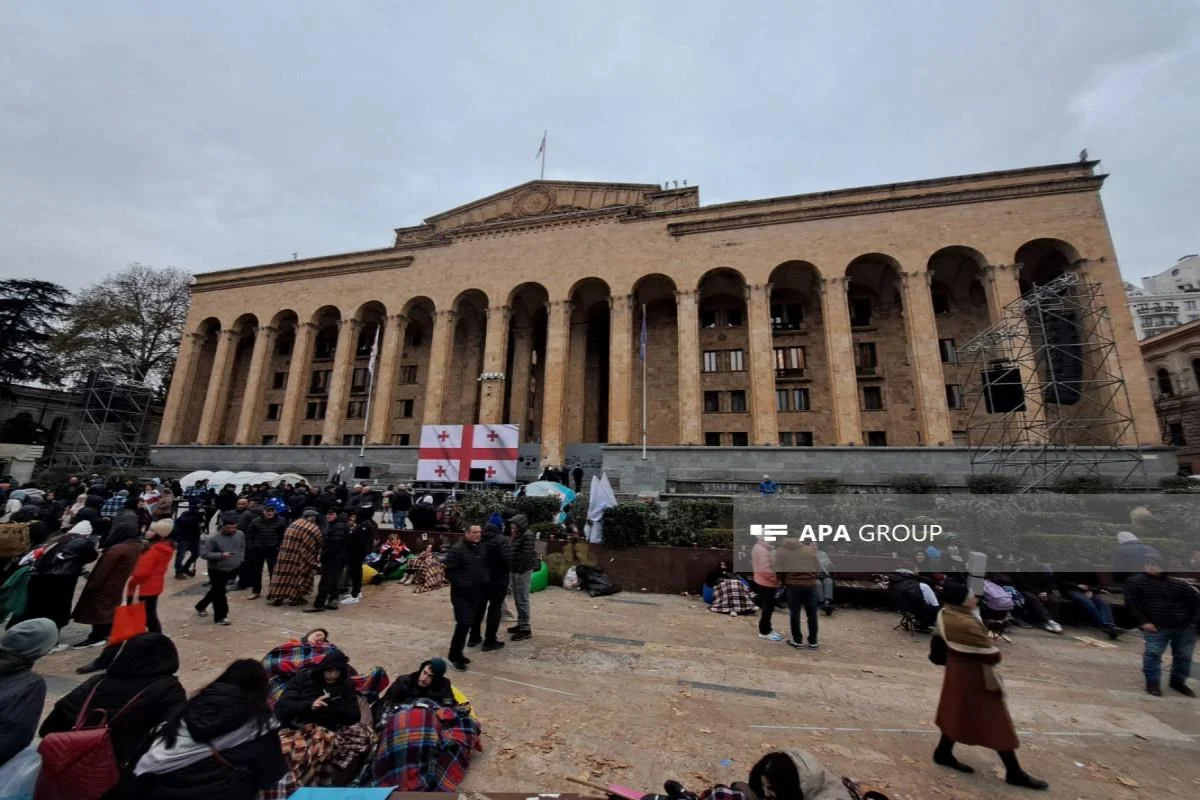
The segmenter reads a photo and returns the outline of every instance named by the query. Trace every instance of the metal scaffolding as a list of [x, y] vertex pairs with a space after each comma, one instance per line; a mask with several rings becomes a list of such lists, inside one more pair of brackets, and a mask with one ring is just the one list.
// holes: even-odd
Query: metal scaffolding
[[70, 455], [75, 468], [82, 472], [127, 472], [147, 462], [148, 443], [144, 434], [155, 393], [153, 388], [143, 383], [131, 382], [107, 370], [99, 370], [89, 374], [81, 389], [81, 421], [76, 444]]
[[972, 378], [964, 391], [970, 415], [967, 430], [973, 472], [1007, 475], [1016, 479], [1020, 491], [1030, 491], [1068, 477], [1099, 476], [1119, 485], [1146, 481], [1143, 457], [1137, 445], [1121, 445], [1125, 441], [1136, 441], [1129, 399], [1101, 286], [1081, 279], [1079, 272], [1066, 272], [1045, 284], [1035, 287], [1003, 309], [1000, 321], [964, 345], [958, 352], [970, 360]]

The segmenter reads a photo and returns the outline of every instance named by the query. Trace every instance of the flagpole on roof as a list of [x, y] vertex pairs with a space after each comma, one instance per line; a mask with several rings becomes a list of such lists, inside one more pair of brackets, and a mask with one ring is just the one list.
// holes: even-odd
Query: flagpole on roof
[[646, 305], [642, 303], [642, 327], [640, 337], [640, 349], [642, 365], [642, 461], [647, 460], [647, 338]]
[[383, 325], [376, 325], [375, 337], [370, 354], [368, 366], [369, 382], [367, 390], [367, 397], [364, 412], [363, 439], [360, 445], [360, 460], [365, 457], [365, 444], [368, 434], [374, 382], [374, 377], [379, 346], [380, 332]]
[[548, 131], [544, 129], [543, 139], [542, 139], [537, 153], [534, 158], [540, 157], [541, 161], [540, 174], [540, 179], [544, 181], [545, 165], [545, 160], [547, 144], [547, 135]]

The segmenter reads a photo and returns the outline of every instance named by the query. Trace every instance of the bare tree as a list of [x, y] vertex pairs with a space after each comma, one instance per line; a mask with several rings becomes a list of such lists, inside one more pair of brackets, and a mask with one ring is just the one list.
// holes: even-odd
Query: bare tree
[[109, 277], [77, 294], [73, 308], [66, 314], [62, 332], [55, 338], [54, 349], [63, 374], [81, 378], [94, 369], [105, 367], [127, 380], [160, 387], [168, 383], [189, 304], [191, 278], [187, 272], [173, 268], [159, 268], [133, 263], [123, 271]]

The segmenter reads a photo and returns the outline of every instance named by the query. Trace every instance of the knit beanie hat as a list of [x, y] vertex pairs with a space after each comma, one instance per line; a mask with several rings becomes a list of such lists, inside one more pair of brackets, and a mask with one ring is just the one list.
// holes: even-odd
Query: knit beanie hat
[[447, 664], [445, 660], [436, 657], [429, 660], [429, 665], [435, 678], [439, 679], [445, 676], [447, 669]]
[[59, 642], [59, 629], [53, 621], [45, 618], [37, 618], [22, 622], [8, 629], [0, 640], [0, 651], [14, 654], [31, 662], [45, 655]]

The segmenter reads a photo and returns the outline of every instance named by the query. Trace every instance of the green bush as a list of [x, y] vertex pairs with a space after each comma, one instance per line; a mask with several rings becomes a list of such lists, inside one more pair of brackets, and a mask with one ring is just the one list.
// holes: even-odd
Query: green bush
[[696, 543], [698, 534], [706, 528], [727, 528], [732, 526], [733, 504], [711, 500], [686, 501], [677, 500], [668, 504], [660, 538], [656, 543], [678, 546], [689, 546]]
[[493, 512], [501, 512], [506, 506], [503, 492], [494, 490], [481, 490], [466, 493], [460, 496], [458, 502], [460, 518], [464, 525], [481, 524], [486, 522]]
[[1018, 481], [1012, 476], [1000, 474], [981, 474], [969, 476], [965, 483], [972, 494], [1008, 494], [1015, 493], [1019, 485]]
[[904, 494], [926, 494], [934, 492], [938, 488], [938, 483], [932, 476], [924, 474], [905, 474], [893, 476], [888, 482], [894, 492]]
[[1052, 486], [1051, 490], [1056, 493], [1079, 494], [1088, 494], [1101, 493], [1111, 490], [1113, 482], [1110, 478], [1098, 475], [1061, 476]]
[[646, 504], [639, 502], [623, 502], [604, 510], [604, 545], [614, 548], [624, 548], [645, 546], [661, 539], [662, 518], [656, 506]]
[[733, 530], [728, 528], [710, 528], [702, 531], [696, 543], [699, 546], [704, 547], [726, 549], [732, 549], [733, 543]]
[[822, 477], [820, 478], [808, 478], [803, 483], [805, 494], [836, 494], [840, 493], [842, 486], [841, 479], [836, 477]]
[[562, 528], [557, 523], [551, 522], [541, 522], [530, 525], [530, 529], [538, 539], [546, 539], [553, 535], [557, 535], [562, 532]]
[[583, 492], [578, 494], [567, 515], [567, 526], [569, 531], [571, 524], [576, 526], [580, 535], [586, 535], [587, 512], [590, 498], [588, 493]]

